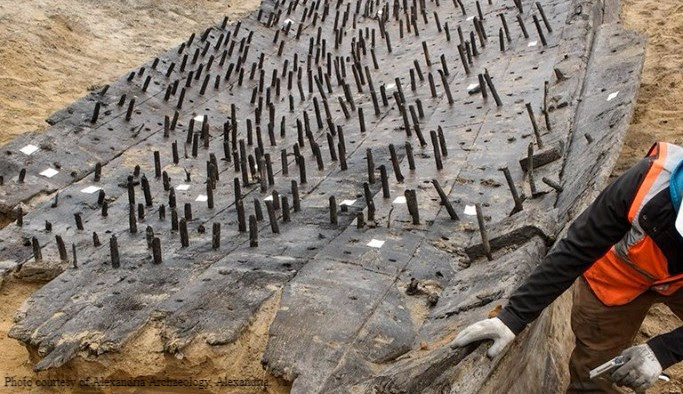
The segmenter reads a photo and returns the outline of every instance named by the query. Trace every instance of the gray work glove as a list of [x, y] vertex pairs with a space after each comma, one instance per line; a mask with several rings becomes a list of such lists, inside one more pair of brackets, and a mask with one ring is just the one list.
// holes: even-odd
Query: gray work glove
[[662, 372], [662, 367], [650, 347], [646, 344], [631, 347], [623, 351], [621, 354], [624, 358], [625, 363], [610, 374], [610, 380], [620, 386], [626, 386], [631, 388], [638, 393], [642, 393], [655, 383]]
[[451, 346], [453, 348], [462, 347], [471, 343], [484, 340], [493, 340], [493, 345], [488, 349], [487, 354], [489, 358], [493, 358], [500, 354], [505, 347], [515, 338], [515, 334], [498, 318], [490, 318], [473, 324], [464, 329], [456, 338]]

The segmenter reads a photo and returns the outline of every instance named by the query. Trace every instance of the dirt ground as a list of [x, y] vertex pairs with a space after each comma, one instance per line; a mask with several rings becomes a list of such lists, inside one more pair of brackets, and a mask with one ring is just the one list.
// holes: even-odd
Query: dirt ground
[[[256, 7], [260, 0], [44, 0], [18, 1], [0, 0], [0, 145], [19, 133], [47, 128], [45, 120], [50, 114], [83, 95], [90, 89], [97, 87], [187, 38], [189, 32], [196, 31], [217, 21], [223, 15], [234, 17]], [[683, 5], [680, 0], [622, 0], [622, 21], [628, 27], [648, 34], [649, 40], [640, 91], [634, 117], [615, 174], [620, 173], [641, 158], [654, 141], [661, 140], [683, 144]], [[39, 285], [9, 281], [0, 290], [0, 379], [0, 393], [16, 391], [3, 385], [6, 375], [35, 377], [25, 349], [6, 334], [12, 323], [12, 314]], [[639, 342], [682, 324], [666, 307], [658, 306], [651, 311], [638, 337]], [[658, 385], [651, 393], [683, 393], [683, 365], [669, 370], [674, 378], [674, 382]]]
[[13, 323], [12, 317], [23, 301], [39, 288], [39, 285], [34, 283], [24, 283], [11, 281], [10, 283], [5, 282], [0, 290], [0, 377], [0, 393], [10, 393], [4, 386], [4, 380], [6, 376], [34, 376], [26, 349], [19, 342], [7, 337], [7, 333], [11, 327]]
[[669, 1], [647, 0], [622, 0], [621, 20], [625, 26], [648, 35], [648, 43], [641, 85], [634, 116], [615, 172], [622, 172], [643, 157], [651, 144], [656, 141], [666, 141], [683, 145], [683, 71], [683, 2], [677, 0]]

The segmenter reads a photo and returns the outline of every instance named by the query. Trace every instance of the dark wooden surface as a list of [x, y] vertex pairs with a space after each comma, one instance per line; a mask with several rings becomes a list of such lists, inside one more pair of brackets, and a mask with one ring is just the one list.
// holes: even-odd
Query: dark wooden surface
[[[419, 37], [406, 30], [404, 9], [396, 11], [403, 21], [403, 40], [390, 2], [386, 28], [391, 38], [391, 54], [379, 31], [376, 8], [366, 14], [366, 2], [321, 2], [316, 24], [308, 13], [300, 39], [294, 37], [307, 5], [300, 2], [288, 17], [289, 3], [264, 2], [260, 22], [256, 12], [241, 20], [238, 35], [235, 22], [213, 27], [203, 40], [200, 32], [180, 55], [176, 47], [160, 57], [156, 71], [146, 62], [142, 75], [115, 80], [105, 94], [93, 93], [51, 117], [52, 127], [43, 134], [26, 134], [0, 149], [1, 209], [6, 213], [24, 207], [23, 226], [12, 224], [0, 231], [0, 273], [26, 280], [49, 280], [22, 308], [10, 333], [40, 355], [36, 369], [59, 368], [82, 352], [104, 357], [119, 350], [151, 320], [162, 326], [164, 351], [174, 355], [200, 337], [213, 347], [232, 343], [248, 326], [259, 307], [276, 292], [283, 292], [262, 360], [269, 372], [293, 382], [293, 392], [477, 392], [499, 363], [476, 364], [484, 357], [481, 349], [450, 350], [448, 343], [461, 328], [483, 317], [504, 301], [543, 256], [576, 211], [586, 204], [580, 197], [603, 186], [617, 156], [638, 88], [644, 39], [615, 25], [602, 25], [601, 2], [594, 0], [554, 0], [541, 2], [554, 32], [539, 22], [548, 45], [543, 47], [531, 15], [540, 15], [534, 3], [524, 1], [523, 19], [530, 38], [525, 40], [515, 18], [519, 12], [512, 2], [481, 2], [488, 39], [465, 73], [457, 51], [459, 25], [468, 40], [477, 11], [474, 2], [465, 1], [467, 16], [450, 2], [425, 2], [426, 25], [417, 2]], [[236, 106], [237, 138], [247, 142], [247, 120], [254, 126], [253, 144], [245, 152], [256, 157], [256, 116], [251, 92], [260, 85], [258, 67], [253, 80], [248, 75], [262, 53], [264, 80], [260, 126], [264, 148], [273, 162], [274, 184], [261, 189], [259, 176], [249, 175], [247, 185], [223, 152], [223, 124], [230, 121], [232, 104]], [[171, 229], [169, 194], [155, 175], [153, 152], [158, 150], [171, 186], [190, 185], [187, 191], [176, 189], [178, 218], [183, 217], [183, 204], [192, 203], [192, 220], [188, 220], [189, 247], [181, 247], [179, 234]], [[323, 79], [324, 96], [307, 78], [307, 56], [313, 39], [312, 74], [327, 73], [327, 59], [323, 53], [316, 65], [318, 29], [332, 60], [343, 62], [354, 106], [352, 110], [331, 64], [331, 93]], [[139, 182], [146, 175], [153, 200], [135, 234], [129, 233], [127, 179], [137, 164], [142, 169], [135, 186], [135, 203], [145, 202]], [[276, 211], [279, 233], [272, 232], [264, 199], [276, 191], [292, 205], [291, 180], [298, 182], [302, 210], [283, 223], [281, 209]], [[265, 218], [258, 222], [258, 248], [250, 247], [248, 232], [239, 232], [234, 179], [240, 179], [246, 217], [255, 213], [253, 200], [258, 198]], [[206, 93], [199, 93], [206, 72], [187, 89], [176, 129], [164, 136], [164, 115], [172, 118], [190, 70], [207, 67], [211, 55], [215, 56]], [[381, 111], [376, 116], [367, 79], [358, 89], [353, 75], [351, 42], [362, 31], [367, 50], [358, 49], [360, 66], [368, 66]], [[376, 210], [371, 221], [362, 186], [368, 180], [366, 150], [371, 148], [375, 166], [386, 166], [390, 197], [384, 198], [378, 169], [369, 190]], [[209, 129], [208, 149], [200, 142], [196, 159], [186, 141], [190, 119], [207, 115]], [[335, 126], [343, 127], [346, 167], [330, 158], [324, 100], [329, 104], [335, 149], [341, 140]], [[311, 135], [300, 148], [306, 164], [306, 183], [302, 183], [292, 149], [306, 112]], [[219, 162], [213, 209], [195, 199], [206, 192], [207, 163], [212, 153]], [[487, 69], [503, 104], [466, 91]], [[295, 82], [290, 92], [281, 70], [286, 59], [291, 71], [296, 53], [302, 73], [303, 102]], [[493, 261], [487, 261], [476, 218], [464, 212], [481, 203]], [[241, 87], [235, 71], [226, 82], [224, 75], [241, 55], [240, 43], [252, 34]], [[58, 258], [55, 234], [77, 247], [79, 268]], [[282, 87], [279, 96], [271, 89], [275, 146], [270, 146], [267, 93], [275, 67]], [[155, 265], [144, 234], [149, 225], [160, 240], [163, 263]], [[510, 215], [515, 205], [502, 172], [507, 167], [524, 201], [522, 211]], [[430, 131], [444, 131], [443, 170], [436, 167]], [[430, 181], [437, 178], [461, 220], [451, 220]], [[415, 190], [420, 224], [415, 224], [406, 204], [395, 200], [409, 190]], [[427, 144], [421, 147], [409, 110], [420, 99], [425, 114], [418, 122]], [[90, 185], [105, 189], [110, 215], [102, 218], [96, 195], [81, 192]], [[393, 96], [399, 77], [411, 131], [409, 136]], [[213, 50], [220, 36], [230, 32], [235, 48], [222, 67], [217, 63], [231, 42]], [[337, 224], [330, 222], [329, 197], [356, 202], [337, 212]], [[440, 75], [442, 54], [446, 58], [453, 103], [449, 103]], [[108, 241], [116, 234], [122, 266], [112, 268]], [[511, 35], [502, 52], [499, 46], [500, 13], [505, 16]], [[535, 196], [529, 186], [528, 143], [534, 143]], [[342, 46], [334, 48], [336, 14], [341, 25], [349, 5]], [[531, 103], [542, 139], [540, 149], [524, 104]], [[411, 90], [410, 71], [416, 59], [425, 77]], [[214, 222], [221, 224], [220, 249], [212, 250], [211, 231]], [[42, 248], [42, 260], [35, 261], [29, 241], [36, 236]], [[272, 39], [287, 17], [295, 22], [288, 35], [281, 29], [276, 45]], [[434, 22], [434, 11], [450, 29], [450, 42]], [[18, 151], [29, 142], [42, 148], [29, 157]], [[324, 168], [319, 170], [310, 141], [318, 143]], [[540, 180], [548, 177], [565, 187], [559, 194]], [[392, 165], [389, 144], [394, 144], [402, 181]], [[411, 143], [416, 169], [410, 169], [404, 143]], [[46, 168], [59, 167], [60, 173], [49, 179], [37, 174]], [[95, 100], [103, 103], [98, 121], [90, 123]], [[178, 141], [180, 163], [172, 164], [171, 142]], [[283, 173], [279, 150], [287, 148], [288, 176]], [[128, 102], [135, 95], [137, 104], [130, 120], [125, 119]], [[165, 102], [163, 93], [177, 80], [178, 91]], [[190, 65], [194, 52], [210, 45], [207, 54]], [[378, 68], [374, 67], [370, 51], [373, 30]], [[93, 181], [95, 163], [102, 162], [102, 179]], [[317, 125], [313, 99], [319, 103], [323, 125]], [[85, 230], [75, 228], [74, 212], [82, 215]], [[432, 98], [427, 74], [433, 74], [437, 96]], [[421, 42], [426, 41], [432, 66], [427, 66]], [[366, 132], [360, 132], [358, 108], [363, 110]], [[28, 171], [24, 184], [15, 180], [21, 167]], [[380, 85], [388, 90], [388, 105], [382, 105]], [[356, 216], [363, 213], [367, 226], [357, 229]], [[184, 53], [190, 58], [184, 72], [178, 69]], [[418, 282], [417, 292], [406, 292], [413, 277]], [[267, 20], [280, 11], [280, 20], [269, 27]], [[97, 232], [102, 246], [93, 247], [92, 232]], [[153, 76], [147, 92], [141, 90], [147, 75]], [[370, 240], [385, 241], [381, 248], [369, 247]], [[280, 121], [284, 115], [286, 136], [280, 136]], [[173, 61], [177, 65], [168, 79], [165, 72]], [[166, 219], [159, 219], [160, 204], [165, 204]], [[220, 87], [214, 90], [214, 75], [221, 75]], [[337, 96], [351, 113], [347, 120]], [[282, 56], [277, 55], [280, 41], [286, 42]], [[607, 102], [607, 95], [618, 90], [617, 97]], [[288, 94], [293, 95], [294, 107], [290, 112]], [[45, 231], [45, 221], [52, 222], [52, 232]], [[321, 21], [325, 3], [330, 13]], [[125, 105], [116, 105], [125, 92]], [[59, 205], [51, 207], [58, 192]]]

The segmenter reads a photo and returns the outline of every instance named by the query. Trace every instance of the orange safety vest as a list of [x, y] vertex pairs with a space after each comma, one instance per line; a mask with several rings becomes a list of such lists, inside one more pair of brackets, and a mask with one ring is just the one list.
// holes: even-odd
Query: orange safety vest
[[664, 295], [671, 295], [683, 286], [683, 274], [671, 276], [668, 272], [668, 260], [651, 237], [647, 235], [641, 227], [638, 220], [641, 210], [655, 195], [668, 187], [672, 171], [683, 158], [683, 148], [669, 143], [657, 143], [650, 149], [648, 156], [654, 159], [629, 208], [628, 219], [632, 226], [629, 232], [585, 272], [584, 276], [596, 296], [606, 305], [611, 306], [627, 304], [648, 290], [652, 290]]

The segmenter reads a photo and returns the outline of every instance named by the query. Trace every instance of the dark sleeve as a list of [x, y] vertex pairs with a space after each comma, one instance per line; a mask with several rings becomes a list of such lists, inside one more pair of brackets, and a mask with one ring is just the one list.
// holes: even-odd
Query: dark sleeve
[[663, 369], [664, 369], [683, 360], [683, 327], [680, 327], [668, 333], [659, 335], [651, 339], [647, 343], [655, 354]]
[[573, 282], [599, 258], [605, 254], [614, 244], [622, 238], [631, 227], [627, 217], [629, 208], [639, 186], [650, 166], [651, 159], [646, 158], [623, 174], [604, 190], [588, 208], [573, 222], [566, 235], [547, 255], [526, 281], [512, 295], [506, 307], [497, 316], [516, 334], [522, 331], [526, 325], [535, 320], [542, 311], [546, 307], [571, 286]]

